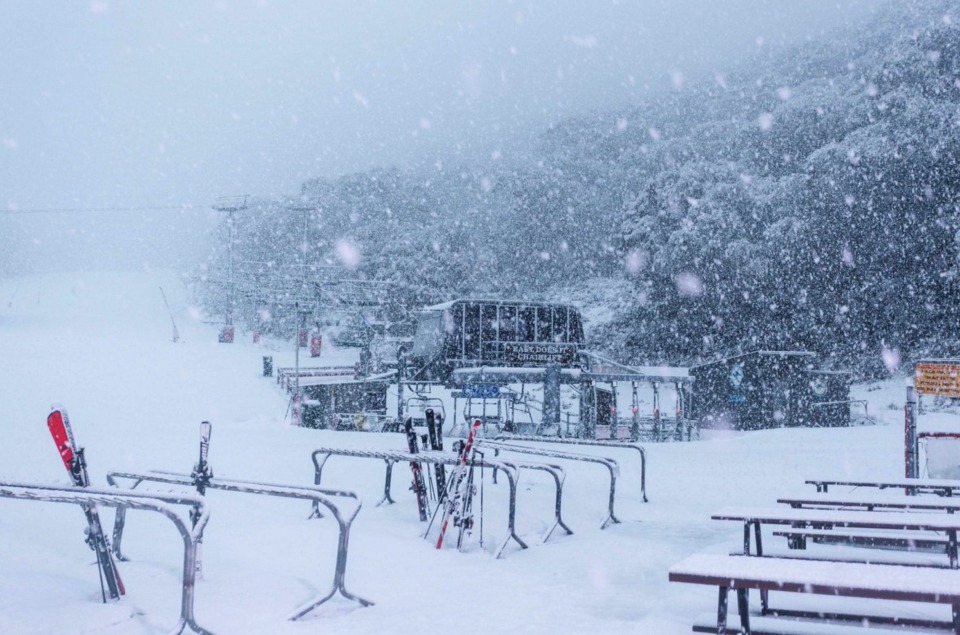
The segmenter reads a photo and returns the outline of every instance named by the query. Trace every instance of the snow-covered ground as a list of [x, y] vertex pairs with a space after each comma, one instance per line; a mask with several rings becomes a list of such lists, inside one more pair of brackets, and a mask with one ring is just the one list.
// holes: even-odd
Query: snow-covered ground
[[[742, 434], [711, 433], [703, 442], [647, 445], [649, 504], [639, 502], [639, 466], [633, 453], [614, 452], [622, 467], [616, 510], [623, 523], [602, 530], [608, 475], [596, 465], [569, 464], [563, 517], [576, 533], [538, 544], [553, 510], [552, 481], [540, 473], [521, 473], [517, 529], [532, 547], [523, 552], [511, 544], [500, 561], [489, 556], [505, 530], [506, 485], [484, 478], [483, 548], [473, 537], [466, 552], [437, 551], [424, 539], [406, 469], [399, 465], [393, 482], [397, 506], [374, 507], [382, 490], [382, 463], [334, 457], [326, 470], [325, 485], [355, 489], [365, 498], [351, 538], [346, 588], [376, 603], [367, 609], [338, 598], [297, 622], [284, 621], [286, 613], [330, 587], [337, 532], [331, 519], [307, 520], [309, 504], [211, 491], [211, 516], [204, 547], [204, 579], [197, 584], [196, 620], [218, 635], [257, 633], [515, 633], [688, 633], [696, 615], [715, 609], [716, 589], [669, 584], [667, 568], [689, 554], [704, 551], [724, 553], [740, 544], [742, 527], [709, 520], [710, 513], [727, 504], [770, 505], [781, 495], [811, 491], [802, 481], [810, 476], [900, 477], [903, 469], [902, 378], [855, 389], [880, 425], [837, 429], [784, 429]], [[292, 353], [276, 341], [254, 346], [248, 333], [238, 333], [235, 345], [216, 344], [216, 326], [203, 323], [175, 275], [164, 270], [132, 273], [74, 273], [0, 281], [0, 479], [24, 481], [68, 482], [44, 421], [53, 401], [67, 407], [79, 442], [86, 447], [93, 482], [104, 486], [106, 470], [190, 470], [195, 460], [199, 421], [214, 422], [210, 459], [217, 476], [312, 484], [311, 450], [321, 445], [400, 449], [406, 444], [400, 435], [317, 431], [290, 427], [284, 421], [288, 401], [272, 380], [261, 377], [261, 355], [275, 355], [277, 365], [287, 365]], [[119, 564], [128, 592], [121, 602], [103, 606], [92, 554], [83, 542], [84, 517], [76, 507], [0, 499], [0, 633], [164, 634], [174, 626], [179, 605], [181, 544], [169, 521], [143, 512], [130, 512], [123, 547], [130, 561]], [[174, 345], [159, 286], [170, 300], [183, 341]], [[324, 352], [323, 364], [352, 363], [351, 352]], [[112, 526], [113, 511], [103, 510], [106, 525]]]

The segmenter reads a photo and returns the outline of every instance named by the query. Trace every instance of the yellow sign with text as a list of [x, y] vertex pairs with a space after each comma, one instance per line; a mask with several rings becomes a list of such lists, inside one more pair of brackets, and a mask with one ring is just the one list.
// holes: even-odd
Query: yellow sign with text
[[935, 362], [917, 362], [915, 372], [915, 389], [918, 394], [960, 398], [960, 361], [955, 363]]

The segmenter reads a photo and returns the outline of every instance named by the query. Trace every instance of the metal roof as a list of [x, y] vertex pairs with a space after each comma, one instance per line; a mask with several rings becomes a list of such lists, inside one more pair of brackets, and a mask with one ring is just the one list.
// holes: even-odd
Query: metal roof
[[690, 370], [721, 363], [725, 363], [738, 358], [750, 356], [767, 356], [790, 357], [816, 357], [817, 353], [806, 351], [785, 351], [757, 350], [707, 362], [689, 367]]

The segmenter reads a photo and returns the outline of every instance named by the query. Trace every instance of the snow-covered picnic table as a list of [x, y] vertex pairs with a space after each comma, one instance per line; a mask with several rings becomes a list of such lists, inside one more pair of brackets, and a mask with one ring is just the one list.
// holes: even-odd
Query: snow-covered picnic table
[[788, 525], [800, 529], [807, 527], [822, 528], [826, 527], [837, 528], [875, 529], [897, 531], [929, 531], [944, 532], [947, 537], [947, 549], [951, 568], [957, 568], [957, 533], [960, 529], [960, 514], [914, 513], [828, 509], [725, 507], [711, 516], [715, 520], [728, 520], [744, 522], [743, 555], [750, 555], [751, 527], [753, 527], [756, 544], [756, 555], [762, 555], [761, 524]]
[[[749, 590], [756, 589], [762, 592], [776, 591], [893, 601], [906, 601], [951, 605], [953, 632], [960, 635], [960, 571], [955, 570], [885, 565], [696, 554], [673, 566], [669, 573], [670, 581], [716, 586], [720, 589], [715, 632], [721, 635], [727, 632], [727, 597], [730, 589], [736, 590], [741, 632], [820, 634], [874, 632], [853, 627], [839, 627], [833, 624], [800, 622], [761, 618], [755, 621], [763, 624], [752, 624], [749, 608]], [[706, 631], [705, 625], [697, 624], [695, 630]], [[868, 616], [863, 616], [865, 623], [872, 619]]]

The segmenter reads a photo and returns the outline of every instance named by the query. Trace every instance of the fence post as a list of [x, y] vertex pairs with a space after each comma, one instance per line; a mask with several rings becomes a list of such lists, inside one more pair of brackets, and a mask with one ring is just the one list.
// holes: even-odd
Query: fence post
[[915, 388], [912, 384], [908, 384], [906, 388], [905, 415], [905, 474], [907, 478], [919, 478], [918, 444], [916, 427], [917, 423], [917, 398]]

